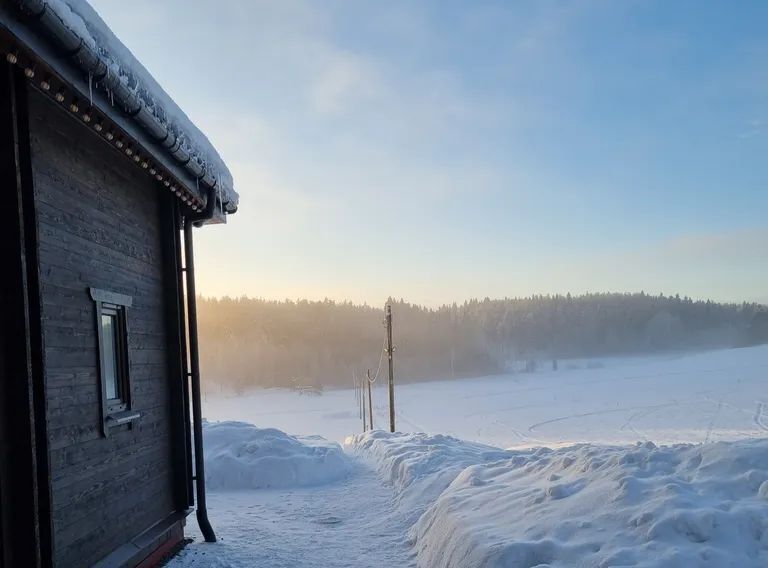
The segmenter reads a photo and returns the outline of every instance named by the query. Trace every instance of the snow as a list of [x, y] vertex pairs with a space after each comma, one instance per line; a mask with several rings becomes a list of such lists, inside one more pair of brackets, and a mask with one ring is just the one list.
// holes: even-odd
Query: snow
[[194, 516], [190, 517], [185, 532], [196, 541], [189, 545], [169, 564], [169, 568], [296, 568], [300, 567], [371, 568], [413, 566], [412, 552], [406, 538], [407, 524], [393, 505], [391, 488], [380, 483], [375, 471], [363, 461], [353, 460], [353, 466], [348, 478], [321, 486], [247, 491], [215, 491], [208, 494], [209, 515], [218, 539], [216, 544], [203, 543]]
[[350, 461], [340, 445], [317, 436], [307, 437], [296, 437], [272, 428], [259, 428], [247, 423], [229, 421], [204, 424], [204, 445], [207, 487], [211, 490], [231, 490], [298, 487], [319, 485], [345, 478], [350, 470]]
[[[572, 362], [558, 371], [397, 386], [399, 433], [376, 431], [346, 437], [344, 450], [336, 443], [303, 434], [319, 431], [332, 440], [361, 429], [352, 390], [327, 391], [319, 397], [278, 390], [241, 396], [209, 398], [204, 407], [208, 417], [234, 417], [302, 433], [292, 437], [278, 430], [231, 421], [205, 425], [209, 515], [220, 539], [216, 544], [203, 543], [192, 517], [186, 530], [196, 540], [168, 565], [172, 568], [202, 567], [417, 566], [428, 568], [501, 567], [723, 567], [756, 568], [768, 565], [768, 444], [764, 412], [768, 346], [676, 356]], [[377, 425], [387, 424], [384, 392], [377, 392]]]
[[610, 447], [585, 444], [567, 448], [497, 452], [452, 438], [375, 432], [350, 438], [350, 447], [374, 460], [383, 476], [392, 481], [395, 491], [418, 494], [420, 486], [445, 487], [409, 531], [419, 565], [431, 567], [513, 567], [632, 566], [643, 567], [736, 566], [746, 568], [768, 566], [768, 440], [660, 447], [648, 442], [628, 447]]
[[[122, 83], [130, 87], [142, 102], [162, 124], [174, 133], [187, 153], [197, 158], [206, 170], [214, 175], [219, 182], [217, 187], [222, 191], [222, 199], [237, 204], [238, 196], [233, 187], [232, 175], [217, 151], [208, 139], [195, 125], [129, 50], [116, 36], [86, 0], [46, 0], [47, 8], [55, 14], [65, 26], [79, 36], [86, 45], [97, 51], [108, 67], [111, 75], [117, 76]], [[195, 78], [190, 78], [190, 85], [194, 84]]]
[[438, 497], [460, 472], [468, 466], [508, 458], [510, 453], [494, 447], [465, 441], [442, 435], [388, 433], [381, 431], [373, 431], [368, 433], [348, 438], [344, 443], [351, 451], [372, 459], [381, 475], [395, 490], [395, 500], [402, 511], [406, 513], [411, 521], [415, 522], [426, 506]]
[[[768, 345], [746, 348], [640, 358], [604, 358], [585, 361], [561, 361], [560, 370], [410, 384], [397, 384], [401, 377], [396, 375], [397, 421], [398, 431], [443, 434], [504, 448], [547, 446], [554, 447], [579, 443], [619, 445], [651, 440], [657, 444], [734, 440], [765, 437], [768, 428], [766, 378], [768, 371]], [[353, 389], [325, 390], [322, 396], [307, 396], [284, 389], [255, 390], [240, 396], [217, 395], [211, 390], [204, 401], [204, 412], [210, 420], [234, 419], [268, 425], [298, 434], [316, 434], [340, 442], [361, 429]], [[378, 380], [374, 392], [375, 426], [388, 428], [386, 381]]]
[[90, 47], [94, 48], [97, 46], [96, 42], [89, 32], [83, 19], [72, 10], [69, 4], [63, 0], [46, 0], [49, 6], [59, 17], [66, 27], [76, 34]]

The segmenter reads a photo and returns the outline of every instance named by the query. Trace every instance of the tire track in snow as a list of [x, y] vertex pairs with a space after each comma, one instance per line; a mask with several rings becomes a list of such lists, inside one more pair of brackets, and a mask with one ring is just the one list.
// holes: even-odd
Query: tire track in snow
[[655, 408], [645, 409], [638, 411], [629, 416], [625, 422], [620, 428], [620, 431], [629, 430], [645, 441], [649, 440], [648, 436], [637, 429], [634, 425], [634, 420], [641, 418], [645, 418], [660, 410], [660, 406]]
[[708, 425], [704, 443], [708, 443], [710, 440], [712, 432], [714, 428], [715, 423], [721, 412], [724, 402], [725, 397], [728, 396], [726, 392], [720, 399], [717, 403], [716, 409]]
[[760, 429], [764, 431], [768, 431], [768, 427], [763, 420], [763, 416], [765, 415], [765, 403], [761, 401], [758, 401], [756, 410], [753, 417], [753, 423]]
[[726, 407], [742, 413], [750, 415], [752, 418], [752, 422], [759, 430], [768, 432], [768, 425], [765, 421], [766, 411], [766, 403], [762, 401], [756, 401], [756, 406], [755, 410], [746, 409], [740, 406], [722, 401], [718, 401], [708, 396], [705, 401], [715, 404], [720, 404], [724, 407]]
[[518, 439], [520, 443], [508, 442], [501, 444], [497, 444], [495, 440], [492, 445], [500, 445], [503, 447], [520, 447], [541, 445], [542, 446], [552, 445], [554, 441], [547, 441], [535, 438], [518, 429], [501, 419], [497, 418], [490, 421], [488, 425], [483, 426], [476, 431], [477, 440], [481, 441], [489, 436], [493, 438], [499, 438], [498, 433], [509, 435], [510, 434]]
[[[729, 408], [748, 415], [754, 417], [755, 411], [751, 409], [746, 409], [741, 407], [734, 404], [723, 401], [721, 405], [725, 408]], [[720, 401], [711, 397], [705, 397], [705, 401], [716, 405]]]
[[679, 405], [678, 401], [672, 403], [668, 403], [653, 405], [620, 408], [603, 410], [569, 415], [547, 420], [533, 424], [528, 427], [528, 431], [531, 432], [543, 426], [572, 419], [626, 412], [635, 410], [656, 409]]

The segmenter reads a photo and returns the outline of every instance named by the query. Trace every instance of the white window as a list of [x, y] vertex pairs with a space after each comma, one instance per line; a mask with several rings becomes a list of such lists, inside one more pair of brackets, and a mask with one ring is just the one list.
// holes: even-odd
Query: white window
[[130, 422], [138, 418], [139, 414], [131, 412], [131, 390], [128, 333], [128, 309], [132, 303], [131, 296], [90, 288], [90, 294], [96, 305], [96, 313], [99, 359], [99, 374], [101, 386], [101, 402], [104, 425], [104, 434], [108, 436], [110, 427]]

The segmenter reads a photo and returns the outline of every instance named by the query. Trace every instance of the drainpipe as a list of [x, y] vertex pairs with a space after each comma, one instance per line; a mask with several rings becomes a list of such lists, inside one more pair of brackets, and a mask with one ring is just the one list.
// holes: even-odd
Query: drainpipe
[[185, 216], [184, 225], [184, 239], [188, 320], [189, 349], [194, 445], [196, 500], [197, 498], [196, 516], [202, 533], [206, 542], [216, 542], [216, 536], [208, 518], [206, 500], [201, 400], [198, 338], [193, 241], [193, 224], [209, 219], [213, 216], [215, 210], [216, 196], [215, 191], [212, 187], [208, 192], [206, 207], [204, 211], [199, 214]]

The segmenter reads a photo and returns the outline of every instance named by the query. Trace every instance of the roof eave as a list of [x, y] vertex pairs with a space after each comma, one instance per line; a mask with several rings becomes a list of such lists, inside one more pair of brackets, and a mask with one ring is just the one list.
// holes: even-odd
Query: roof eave
[[[153, 176], [167, 188], [171, 189], [193, 211], [203, 210], [212, 188], [218, 196], [216, 210], [210, 222], [226, 222], [226, 215], [237, 211], [237, 194], [232, 190], [226, 192], [217, 185], [218, 180], [206, 174], [195, 157], [195, 163], [190, 163], [194, 157], [190, 155], [185, 162], [179, 161], [178, 146], [158, 137], [158, 132], [150, 132], [145, 115], [144, 124], [117, 106], [105, 89], [95, 88], [93, 77], [82, 68], [80, 60], [67, 53], [54, 41], [42, 34], [38, 24], [3, 3], [0, 7], [0, 30], [6, 37], [0, 46], [8, 54], [24, 52], [18, 63], [22, 66], [29, 62], [38, 70], [36, 74], [46, 73], [65, 85], [69, 91], [66, 101], [59, 101], [66, 105], [75, 98], [82, 102], [84, 113], [80, 116], [85, 120], [85, 112], [101, 115], [124, 134], [127, 142], [141, 148], [153, 161], [152, 167], [145, 167], [148, 171], [156, 170]], [[133, 155], [129, 154], [138, 165], [144, 164]], [[30, 78], [34, 87], [40, 89], [39, 84]], [[110, 140], [105, 140], [117, 145], [117, 139]], [[53, 92], [48, 92], [49, 96], [54, 97]]]

